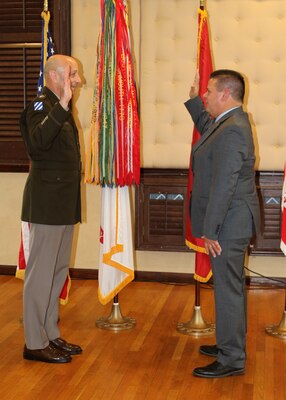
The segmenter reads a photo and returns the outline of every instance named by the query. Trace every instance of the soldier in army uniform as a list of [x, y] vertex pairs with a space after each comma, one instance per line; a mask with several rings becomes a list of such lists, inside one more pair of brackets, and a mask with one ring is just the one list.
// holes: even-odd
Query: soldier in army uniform
[[20, 127], [30, 160], [30, 170], [24, 190], [21, 220], [30, 223], [30, 233], [29, 254], [25, 274], [23, 301], [23, 312], [25, 343], [23, 355], [25, 359], [54, 363], [65, 363], [71, 361], [71, 355], [82, 353], [81, 347], [67, 342], [60, 337], [58, 321], [59, 296], [68, 273], [73, 237], [74, 225], [81, 221], [81, 203], [80, 188], [81, 172], [80, 149], [78, 133], [70, 108], [70, 101], [75, 90], [81, 83], [76, 60], [64, 55], [54, 55], [47, 60], [44, 71], [46, 84], [41, 95], [31, 102], [23, 112], [20, 119]]

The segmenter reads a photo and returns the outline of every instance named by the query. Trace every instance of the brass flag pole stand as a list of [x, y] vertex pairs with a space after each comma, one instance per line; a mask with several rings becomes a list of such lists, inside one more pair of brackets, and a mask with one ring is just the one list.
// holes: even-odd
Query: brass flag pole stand
[[279, 324], [280, 325], [272, 325], [265, 328], [266, 333], [272, 336], [282, 339], [286, 339], [286, 294], [285, 296], [285, 305], [281, 320]]
[[121, 312], [118, 297], [118, 295], [116, 295], [113, 300], [112, 309], [110, 315], [107, 317], [103, 317], [99, 318], [96, 322], [96, 326], [101, 329], [110, 330], [116, 332], [133, 328], [136, 324], [136, 320], [134, 318], [128, 317], [124, 317]]
[[177, 325], [177, 331], [183, 334], [195, 336], [197, 337], [211, 335], [215, 332], [215, 324], [213, 323], [206, 322], [203, 318], [201, 311], [200, 302], [200, 283], [196, 280], [195, 289], [195, 304], [192, 317], [190, 321], [186, 322], [179, 322]]

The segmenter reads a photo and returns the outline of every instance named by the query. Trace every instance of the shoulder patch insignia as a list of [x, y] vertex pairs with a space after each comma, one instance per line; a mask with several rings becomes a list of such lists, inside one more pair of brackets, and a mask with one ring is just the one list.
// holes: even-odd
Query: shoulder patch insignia
[[35, 111], [39, 110], [43, 110], [43, 102], [41, 102], [35, 101], [34, 104], [34, 109]]

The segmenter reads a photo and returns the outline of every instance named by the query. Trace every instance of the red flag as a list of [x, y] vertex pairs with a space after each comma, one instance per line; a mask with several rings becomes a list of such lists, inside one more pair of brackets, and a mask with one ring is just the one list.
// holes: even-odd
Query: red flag
[[[206, 91], [209, 78], [210, 75], [213, 70], [211, 53], [210, 49], [208, 28], [207, 15], [206, 10], [198, 9], [198, 39], [197, 62], [200, 78], [199, 94], [203, 100], [203, 95]], [[191, 223], [189, 213], [189, 197], [188, 199], [186, 216], [187, 214], [186, 227], [186, 243], [188, 247], [196, 251], [195, 270], [194, 278], [201, 282], [207, 282], [212, 275], [210, 261], [209, 257], [206, 253], [203, 239], [194, 237], [192, 233]], [[192, 190], [193, 179], [191, 157], [190, 160], [188, 183], [188, 197]], [[200, 136], [195, 127], [193, 131], [192, 145], [194, 145]]]
[[284, 182], [282, 192], [281, 207], [282, 211], [281, 230], [281, 242], [280, 247], [283, 253], [286, 255], [286, 164], [285, 162], [284, 169]]

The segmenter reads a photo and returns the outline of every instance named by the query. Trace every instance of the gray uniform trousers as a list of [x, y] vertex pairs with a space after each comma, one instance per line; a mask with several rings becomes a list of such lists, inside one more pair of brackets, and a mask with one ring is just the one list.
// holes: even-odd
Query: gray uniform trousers
[[24, 331], [26, 345], [28, 349], [40, 349], [44, 348], [49, 344], [49, 340], [53, 340], [59, 336], [58, 319], [59, 297], [68, 273], [73, 237], [74, 225], [44, 225], [31, 223], [30, 226], [29, 256], [25, 272], [23, 299]]
[[223, 240], [219, 240], [222, 251], [221, 256], [211, 257], [211, 261], [214, 281], [215, 307], [216, 317], [216, 342], [219, 350], [217, 358], [217, 361], [224, 365], [230, 366], [236, 368], [244, 368], [246, 359], [246, 331], [247, 327], [246, 298], [244, 263], [245, 251], [251, 239], [247, 238], [245, 239]]

